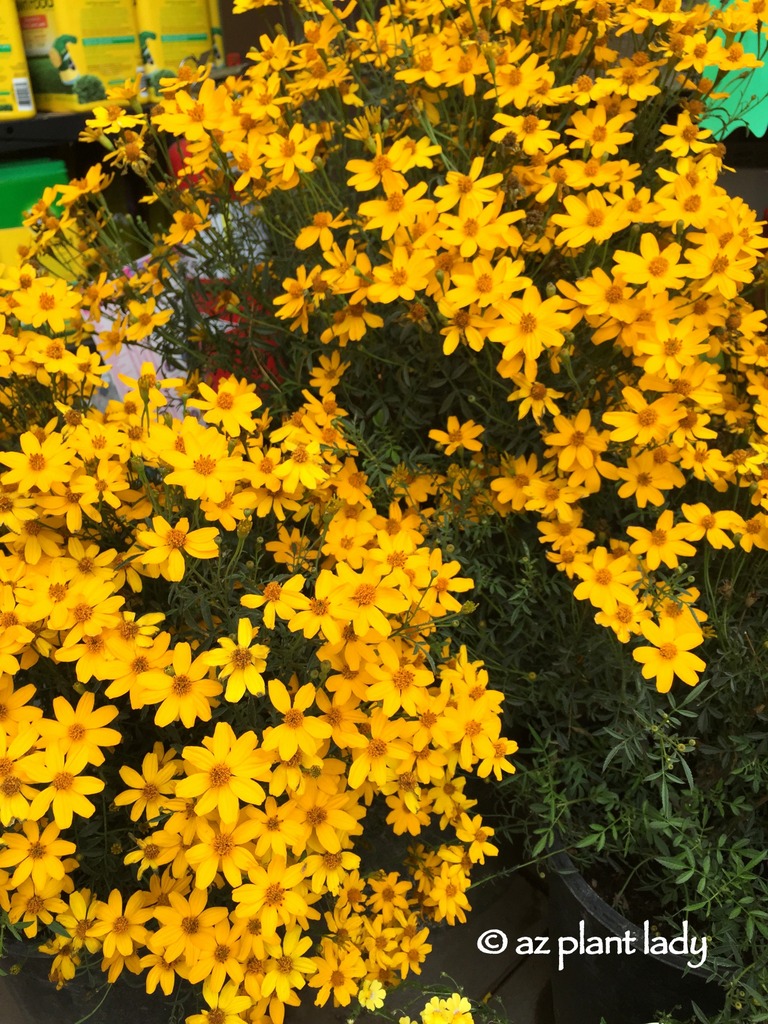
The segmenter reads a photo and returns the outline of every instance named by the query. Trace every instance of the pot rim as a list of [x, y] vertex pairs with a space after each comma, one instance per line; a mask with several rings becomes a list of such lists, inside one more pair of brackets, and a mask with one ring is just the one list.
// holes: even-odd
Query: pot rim
[[[557, 844], [547, 862], [548, 869], [560, 878], [571, 894], [590, 914], [598, 923], [611, 932], [618, 934], [628, 931], [637, 939], [644, 938], [644, 930], [625, 917], [607, 903], [589, 884], [563, 847]], [[672, 953], [647, 953], [650, 958], [675, 968], [692, 977], [717, 985], [717, 978], [712, 972], [704, 970], [700, 967], [694, 968], [688, 966], [685, 955]]]

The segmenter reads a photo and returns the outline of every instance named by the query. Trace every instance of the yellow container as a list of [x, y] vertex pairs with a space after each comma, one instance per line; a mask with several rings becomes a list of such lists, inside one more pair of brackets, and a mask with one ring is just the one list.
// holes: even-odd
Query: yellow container
[[225, 65], [225, 59], [223, 37], [219, 0], [208, 0], [208, 5], [209, 19], [212, 42], [212, 62], [216, 67], [221, 67]]
[[107, 88], [135, 78], [140, 63], [132, 0], [17, 0], [18, 12], [37, 108], [48, 111], [72, 111], [87, 110], [105, 101]]
[[34, 116], [36, 112], [22, 36], [14, 0], [0, 0], [0, 121], [30, 117]]
[[157, 97], [159, 78], [175, 76], [182, 66], [212, 63], [213, 46], [209, 16], [208, 0], [136, 0], [136, 20], [138, 28], [141, 57], [150, 96]]

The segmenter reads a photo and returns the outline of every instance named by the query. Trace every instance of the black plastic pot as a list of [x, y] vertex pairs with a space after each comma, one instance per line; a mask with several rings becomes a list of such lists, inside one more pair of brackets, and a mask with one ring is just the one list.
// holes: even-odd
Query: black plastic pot
[[[24, 943], [6, 941], [0, 963], [0, 970], [7, 973], [0, 977], [0, 1024], [74, 1024], [86, 1020], [88, 1024], [165, 1024], [185, 1019], [183, 1012], [173, 1013], [174, 999], [163, 996], [159, 990], [151, 996], [146, 993], [143, 980], [125, 971], [113, 986], [106, 986], [106, 975], [101, 976], [98, 970], [91, 976], [79, 975], [60, 990], [47, 978], [52, 958], [36, 951], [34, 942]], [[196, 1005], [186, 1012], [196, 1012], [200, 1008]]]
[[[718, 1012], [724, 1006], [724, 993], [705, 971], [687, 967], [688, 961], [696, 962], [701, 955], [655, 954], [647, 953], [646, 929], [633, 924], [610, 907], [590, 886], [564, 852], [558, 852], [549, 860], [550, 916], [550, 954], [552, 958], [552, 992], [556, 1024], [600, 1024], [602, 1018], [608, 1024], [647, 1024], [658, 1020], [661, 1013], [678, 1012], [680, 1016], [691, 1015], [693, 1002], [709, 1015]], [[680, 946], [687, 928], [681, 920], [678, 937]]]

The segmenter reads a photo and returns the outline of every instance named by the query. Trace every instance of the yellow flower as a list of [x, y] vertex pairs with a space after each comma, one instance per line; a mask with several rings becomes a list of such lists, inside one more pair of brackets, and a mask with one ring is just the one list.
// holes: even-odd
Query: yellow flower
[[149, 337], [156, 328], [167, 323], [173, 315], [173, 310], [168, 308], [164, 309], [157, 309], [156, 298], [150, 297], [146, 302], [132, 301], [127, 304], [132, 318], [127, 327], [124, 338], [129, 341], [141, 341]]
[[257, 865], [248, 872], [249, 882], [233, 890], [232, 899], [237, 904], [234, 914], [238, 917], [252, 917], [258, 915], [262, 923], [263, 934], [268, 942], [276, 939], [278, 926], [291, 927], [297, 919], [304, 918], [311, 912], [304, 893], [304, 865], [299, 863], [289, 864], [281, 856], [273, 856], [266, 866]]
[[504, 344], [503, 359], [510, 360], [521, 353], [529, 360], [537, 360], [545, 348], [557, 350], [565, 343], [563, 333], [570, 326], [570, 317], [562, 311], [564, 303], [558, 295], [543, 300], [536, 286], [527, 287], [522, 296], [510, 298], [503, 308], [503, 321], [492, 327], [488, 334], [490, 340]]
[[680, 632], [676, 623], [670, 619], [664, 619], [658, 624], [645, 620], [641, 625], [643, 636], [653, 646], [636, 648], [633, 652], [633, 658], [642, 664], [642, 676], [647, 679], [655, 679], [657, 691], [664, 693], [670, 691], [675, 675], [688, 685], [693, 687], [698, 682], [700, 673], [706, 668], [705, 662], [690, 651], [694, 648], [700, 646], [703, 641], [703, 634], [696, 629], [689, 619], [685, 624], [686, 632]]
[[574, 141], [569, 144], [571, 149], [588, 149], [591, 156], [599, 160], [605, 156], [617, 154], [620, 146], [632, 140], [633, 132], [621, 130], [625, 124], [634, 119], [635, 113], [631, 110], [620, 112], [609, 118], [604, 103], [599, 103], [585, 111], [578, 111], [572, 114], [570, 120], [572, 127], [565, 129], [565, 134], [573, 137]]
[[675, 429], [684, 414], [676, 394], [666, 395], [650, 403], [639, 390], [626, 386], [622, 391], [623, 398], [631, 411], [612, 411], [604, 414], [603, 420], [614, 428], [611, 432], [610, 439], [616, 442], [632, 441], [639, 447], [663, 443]]
[[425, 213], [432, 209], [434, 202], [428, 198], [423, 198], [428, 186], [426, 182], [421, 182], [406, 191], [396, 190], [388, 192], [386, 199], [371, 200], [360, 204], [357, 212], [366, 219], [365, 226], [366, 230], [381, 230], [381, 239], [385, 241], [391, 238], [399, 228], [411, 226]]
[[200, 937], [208, 929], [227, 917], [226, 907], [207, 907], [208, 893], [204, 888], [194, 888], [188, 898], [179, 892], [173, 891], [168, 894], [168, 905], [158, 905], [153, 910], [153, 914], [161, 926], [153, 936], [164, 951], [166, 958], [171, 961], [182, 955], [187, 963], [192, 964], [196, 962], [200, 946]]
[[15, 888], [27, 878], [31, 878], [35, 886], [42, 888], [49, 879], [62, 880], [66, 875], [65, 865], [61, 858], [72, 856], [76, 851], [75, 843], [59, 838], [60, 828], [54, 823], [47, 824], [41, 831], [38, 823], [33, 820], [26, 820], [21, 823], [21, 832], [4, 832], [0, 839], [0, 868], [14, 868], [10, 881], [11, 886]]
[[96, 923], [91, 930], [94, 936], [102, 938], [104, 957], [108, 959], [116, 954], [125, 959], [131, 956], [136, 948], [146, 943], [147, 934], [146, 923], [153, 915], [153, 909], [147, 906], [148, 893], [141, 891], [133, 893], [124, 905], [122, 895], [119, 890], [113, 888], [106, 903], [98, 902], [95, 908]]
[[408, 715], [416, 715], [418, 695], [434, 682], [434, 675], [403, 643], [390, 639], [379, 646], [379, 663], [369, 665], [369, 671], [373, 680], [367, 694], [369, 701], [380, 702], [387, 716], [394, 717], [401, 708]]
[[123, 106], [115, 104], [108, 107], [103, 105], [95, 105], [92, 110], [92, 116], [86, 119], [86, 127], [94, 128], [106, 134], [115, 134], [128, 128], [132, 128], [142, 124], [145, 116], [130, 113]]
[[240, 604], [249, 609], [263, 608], [262, 614], [264, 625], [269, 629], [275, 629], [276, 615], [285, 620], [290, 619], [298, 609], [307, 609], [310, 600], [302, 593], [305, 580], [301, 574], [296, 574], [284, 582], [271, 581], [263, 585], [261, 594], [247, 594], [240, 599]]
[[218, 557], [219, 547], [216, 541], [219, 535], [218, 530], [212, 527], [189, 531], [189, 520], [185, 517], [181, 519], [173, 526], [165, 519], [159, 515], [152, 518], [152, 530], [142, 530], [137, 532], [137, 542], [148, 550], [139, 555], [138, 562], [148, 565], [157, 565], [162, 576], [170, 581], [178, 582], [184, 578], [185, 569], [183, 551], [195, 558], [205, 559]]
[[37, 728], [28, 728], [24, 727], [11, 736], [5, 729], [0, 729], [0, 822], [7, 826], [16, 819], [23, 821], [29, 818], [30, 801], [37, 795], [38, 791], [30, 785], [31, 779], [27, 771], [27, 766], [33, 755], [27, 756], [36, 745], [39, 737]]
[[309, 980], [309, 986], [319, 989], [313, 1005], [324, 1006], [333, 994], [334, 1006], [348, 1006], [358, 990], [358, 979], [365, 976], [366, 968], [359, 950], [354, 946], [350, 949], [339, 948], [332, 940], [326, 937], [321, 942], [321, 955], [313, 957], [313, 961], [317, 968], [317, 973]]
[[73, 949], [80, 949], [84, 947], [89, 953], [97, 953], [101, 948], [101, 939], [95, 936], [93, 926], [97, 924], [94, 912], [96, 902], [91, 891], [87, 889], [83, 889], [73, 892], [69, 897], [69, 905], [56, 915], [57, 924], [68, 931]]
[[370, 719], [370, 738], [360, 736], [350, 745], [359, 752], [353, 755], [353, 762], [348, 774], [348, 781], [351, 789], [358, 789], [367, 779], [380, 786], [384, 785], [392, 768], [408, 756], [410, 748], [407, 734], [411, 730], [402, 719], [391, 720], [383, 711], [376, 709]]
[[227, 637], [218, 639], [219, 648], [206, 652], [201, 658], [204, 664], [219, 667], [219, 679], [228, 679], [224, 698], [230, 702], [236, 702], [242, 699], [246, 691], [257, 696], [265, 693], [265, 682], [262, 673], [266, 667], [266, 659], [269, 654], [269, 648], [262, 644], [252, 643], [257, 632], [248, 618], [240, 618], [238, 623], [237, 642]]
[[689, 522], [674, 524], [674, 512], [668, 508], [659, 517], [655, 527], [651, 530], [640, 527], [631, 526], [627, 528], [627, 534], [636, 539], [630, 548], [632, 554], [644, 556], [645, 563], [650, 570], [656, 570], [662, 563], [672, 569], [679, 566], [679, 557], [694, 556], [697, 548], [687, 542], [694, 531]]
[[470, 451], [482, 451], [482, 445], [477, 439], [484, 431], [484, 427], [471, 420], [460, 423], [456, 416], [449, 416], [445, 431], [434, 429], [429, 432], [429, 437], [444, 449], [445, 455], [450, 456], [461, 448]]
[[410, 255], [405, 248], [396, 247], [390, 263], [373, 267], [374, 283], [367, 289], [367, 296], [372, 302], [391, 303], [398, 299], [410, 301], [415, 298], [417, 291], [422, 291], [427, 287], [428, 279], [434, 265], [434, 260], [431, 253], [416, 249]]
[[118, 716], [118, 708], [108, 705], [95, 709], [95, 697], [93, 693], [85, 692], [74, 709], [64, 696], [56, 696], [53, 701], [54, 721], [43, 719], [39, 722], [40, 735], [47, 740], [57, 743], [62, 751], [78, 756], [84, 752], [87, 762], [96, 765], [104, 764], [105, 757], [100, 748], [105, 746], [112, 747], [121, 741], [121, 732], [105, 727]]
[[320, 246], [323, 251], [330, 249], [334, 241], [332, 229], [336, 229], [350, 225], [350, 220], [341, 214], [334, 216], [331, 212], [319, 211], [313, 215], [312, 223], [303, 228], [299, 233], [295, 241], [296, 248], [304, 250], [319, 242]]
[[649, 503], [655, 506], [661, 506], [665, 499], [663, 492], [681, 485], [684, 479], [678, 468], [668, 462], [658, 463], [654, 458], [654, 451], [643, 451], [637, 455], [629, 458], [625, 467], [617, 467], [615, 471], [617, 478], [625, 482], [619, 487], [618, 494], [620, 498], [633, 497], [639, 508], [645, 508]]
[[171, 465], [172, 470], [165, 478], [166, 483], [181, 486], [187, 498], [194, 500], [202, 499], [220, 503], [225, 497], [228, 485], [244, 477], [247, 472], [243, 459], [229, 455], [228, 438], [213, 427], [205, 429], [191, 423], [187, 416], [182, 422], [182, 434], [184, 450], [172, 449], [163, 449], [161, 457]]
[[242, 885], [242, 873], [256, 866], [256, 860], [250, 848], [252, 839], [258, 834], [258, 823], [242, 815], [234, 825], [200, 819], [197, 825], [197, 842], [186, 851], [186, 857], [190, 866], [195, 872], [195, 882], [197, 890], [208, 890], [220, 872], [232, 887]]
[[[186, 1024], [243, 1024], [243, 1013], [252, 1007], [254, 1001], [249, 994], [238, 995], [240, 985], [234, 982], [229, 982], [222, 987], [220, 991], [214, 991], [207, 987], [203, 986], [203, 995], [210, 1009], [186, 1017]], [[248, 9], [252, 0], [235, 0], [235, 11]], [[259, 0], [259, 6], [265, 6], [265, 0]], [[266, 0], [268, 4], [274, 0]]]
[[176, 784], [176, 796], [195, 799], [195, 814], [203, 816], [217, 809], [223, 823], [237, 821], [241, 801], [258, 805], [262, 803], [266, 794], [256, 779], [265, 777], [266, 771], [264, 764], [256, 754], [257, 736], [250, 730], [237, 737], [229, 723], [221, 721], [216, 724], [213, 736], [205, 737], [202, 746], [187, 746], [182, 750], [187, 777]]
[[666, 290], [680, 289], [683, 285], [686, 268], [678, 263], [682, 248], [677, 242], [671, 242], [661, 250], [654, 234], [645, 231], [640, 238], [640, 250], [639, 254], [617, 249], [613, 255], [616, 271], [629, 283], [647, 287], [653, 295]]
[[679, 268], [687, 277], [699, 281], [702, 291], [709, 292], [718, 291], [725, 299], [734, 299], [742, 286], [754, 279], [752, 270], [756, 261], [754, 257], [740, 258], [741, 240], [737, 237], [736, 242], [723, 247], [717, 238], [709, 235], [700, 247], [687, 249], [684, 256], [690, 261]]
[[588, 600], [596, 607], [609, 613], [614, 612], [619, 601], [632, 607], [638, 601], [631, 586], [641, 579], [641, 573], [632, 568], [632, 560], [626, 555], [614, 557], [602, 545], [578, 561], [576, 572], [582, 580], [575, 589], [574, 594], [578, 600]]
[[380, 981], [374, 979], [363, 982], [358, 992], [358, 1001], [363, 1008], [372, 1011], [379, 1009], [384, 1005], [386, 991], [383, 985]]
[[26, 768], [32, 782], [47, 783], [43, 791], [37, 795], [30, 806], [30, 813], [33, 818], [41, 818], [50, 806], [55, 821], [59, 828], [69, 828], [75, 814], [88, 819], [96, 809], [85, 794], [101, 793], [105, 784], [95, 776], [79, 774], [88, 762], [88, 750], [82, 749], [76, 753], [65, 754], [58, 745], [51, 744], [43, 751], [28, 759]]
[[408, 168], [409, 159], [404, 139], [397, 140], [387, 152], [383, 152], [383, 139], [380, 134], [374, 135], [375, 157], [370, 161], [357, 159], [349, 161], [346, 165], [347, 170], [353, 172], [347, 184], [357, 191], [369, 191], [381, 184], [387, 193], [401, 191], [407, 187], [407, 181], [402, 172]]
[[285, 491], [292, 495], [301, 486], [309, 488], [314, 488], [329, 475], [323, 464], [323, 458], [319, 442], [309, 441], [285, 442], [285, 446], [289, 448], [286, 458], [274, 468], [274, 476], [280, 480]]
[[569, 195], [564, 198], [563, 205], [567, 213], [556, 213], [551, 218], [551, 222], [561, 228], [555, 238], [555, 244], [562, 247], [579, 248], [592, 242], [599, 243], [604, 242], [631, 222], [628, 214], [622, 212], [617, 196], [594, 189], [583, 196]]
[[481, 309], [492, 305], [498, 310], [503, 311], [512, 292], [521, 291], [532, 284], [531, 279], [519, 273], [525, 268], [523, 260], [511, 260], [507, 255], [492, 261], [483, 256], [478, 256], [469, 264], [463, 264], [451, 276], [451, 283], [456, 285], [445, 294], [446, 301], [461, 307], [476, 305]]
[[64, 332], [67, 320], [71, 318], [80, 302], [80, 296], [69, 288], [67, 282], [61, 279], [40, 278], [29, 288], [16, 293], [18, 297], [14, 312], [21, 322], [37, 328], [46, 323], [55, 334]]
[[130, 815], [132, 821], [137, 821], [143, 813], [149, 821], [158, 817], [163, 809], [169, 807], [176, 788], [175, 776], [178, 774], [179, 762], [167, 759], [160, 744], [156, 742], [154, 751], [144, 756], [140, 773], [128, 766], [120, 767], [120, 776], [124, 783], [133, 788], [119, 793], [113, 801], [118, 806], [132, 805]]
[[191, 728], [196, 721], [210, 721], [213, 706], [217, 705], [216, 699], [222, 692], [222, 685], [210, 677], [209, 663], [204, 654], [192, 660], [190, 643], [180, 642], [171, 650], [172, 659], [170, 664], [165, 664], [167, 659], [162, 659], [162, 666], [158, 664], [140, 673], [132, 690], [132, 699], [142, 706], [146, 704], [159, 704], [154, 719], [156, 725], [164, 727], [175, 721], [181, 721], [186, 728]]
[[492, 201], [496, 194], [494, 189], [503, 179], [503, 173], [494, 173], [482, 176], [484, 158], [479, 156], [473, 158], [468, 175], [457, 171], [449, 171], [446, 176], [446, 184], [435, 189], [435, 194], [440, 200], [437, 207], [438, 211], [451, 210], [458, 204], [460, 217], [476, 217], [481, 213], [483, 205]]
[[309, 173], [315, 170], [313, 158], [316, 149], [322, 137], [316, 132], [307, 129], [300, 121], [291, 126], [286, 137], [276, 131], [268, 136], [263, 152], [266, 167], [279, 172], [279, 177], [283, 183], [288, 182], [298, 171]]
[[188, 407], [203, 409], [203, 420], [207, 423], [214, 425], [220, 424], [230, 437], [237, 437], [243, 431], [254, 431], [255, 421], [251, 413], [262, 406], [262, 401], [255, 393], [255, 385], [248, 383], [246, 379], [239, 380], [233, 376], [220, 379], [216, 392], [204, 382], [198, 383], [198, 391], [202, 398], [188, 400]]
[[687, 539], [694, 541], [705, 538], [714, 549], [733, 548], [734, 544], [724, 531], [729, 530], [736, 533], [744, 533], [744, 522], [738, 514], [730, 510], [719, 510], [712, 512], [705, 503], [701, 502], [692, 505], [684, 503], [680, 506], [683, 514], [692, 527]]
[[209, 226], [211, 222], [207, 220], [210, 208], [209, 204], [200, 198], [194, 201], [194, 209], [188, 208], [174, 212], [171, 227], [164, 233], [164, 240], [167, 245], [172, 246], [189, 244], [194, 238]]
[[10, 468], [0, 478], [5, 488], [15, 485], [21, 495], [36, 489], [42, 492], [49, 491], [55, 481], [67, 480], [72, 476], [71, 453], [69, 446], [58, 433], [50, 434], [41, 440], [32, 432], [23, 432], [19, 440], [21, 452], [0, 452], [0, 461]]
[[570, 420], [564, 416], [555, 416], [554, 421], [555, 431], [544, 436], [545, 443], [551, 446], [557, 457], [558, 467], [562, 471], [571, 473], [570, 484], [575, 486], [588, 480], [587, 474], [595, 467], [598, 457], [607, 447], [607, 442], [592, 424], [589, 410], [585, 408], [580, 410], [574, 419]]
[[520, 373], [512, 378], [518, 389], [508, 395], [508, 401], [519, 401], [518, 419], [522, 419], [530, 413], [537, 424], [541, 422], [542, 416], [546, 412], [552, 415], [559, 415], [560, 409], [555, 400], [564, 397], [563, 393], [537, 380], [529, 380]]
[[319, 367], [315, 367], [312, 371], [310, 385], [317, 389], [322, 396], [326, 395], [338, 385], [343, 375], [350, 366], [351, 362], [342, 362], [339, 351], [335, 351], [329, 356], [323, 355], [319, 356]]
[[320, 718], [303, 714], [314, 704], [315, 688], [311, 683], [304, 684], [296, 693], [292, 702], [288, 690], [279, 679], [271, 679], [268, 685], [269, 699], [273, 706], [283, 717], [283, 722], [275, 727], [268, 727], [265, 731], [262, 745], [265, 750], [276, 750], [283, 761], [288, 761], [299, 750], [311, 757], [318, 752], [324, 740], [331, 735], [332, 727]]
[[387, 577], [382, 577], [379, 567], [367, 566], [359, 573], [341, 561], [335, 568], [337, 584], [328, 596], [334, 607], [334, 614], [339, 618], [350, 621], [356, 634], [363, 637], [371, 628], [382, 636], [388, 636], [392, 630], [392, 625], [388, 617], [406, 611], [409, 601], [402, 592], [389, 584]]
[[282, 941], [267, 942], [267, 950], [271, 956], [267, 964], [267, 972], [262, 985], [262, 993], [265, 998], [273, 993], [281, 1003], [291, 1003], [293, 990], [303, 988], [306, 983], [306, 977], [316, 972], [316, 964], [304, 955], [312, 945], [312, 938], [302, 934], [302, 929], [298, 926], [288, 927]]

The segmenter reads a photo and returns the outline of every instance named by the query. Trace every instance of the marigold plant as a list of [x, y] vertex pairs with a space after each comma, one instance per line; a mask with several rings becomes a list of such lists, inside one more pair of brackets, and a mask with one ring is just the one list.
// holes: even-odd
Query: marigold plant
[[[85, 134], [107, 150], [84, 179], [47, 192], [28, 218], [35, 235], [2, 287], [7, 452], [3, 456], [9, 614], [16, 616], [2, 653], [13, 695], [44, 658], [118, 708], [127, 750], [143, 737], [132, 724], [150, 718], [160, 731], [135, 760], [104, 780], [81, 750], [40, 766], [37, 717], [18, 704], [8, 825], [27, 819], [27, 805], [48, 812], [59, 830], [75, 827], [100, 784], [148, 828], [130, 857], [146, 883], [147, 901], [98, 911], [93, 941], [114, 933], [113, 919], [125, 925], [104, 961], [110, 973], [147, 966], [156, 984], [206, 978], [210, 1013], [240, 1013], [242, 991], [274, 1019], [309, 978], [318, 998], [346, 1005], [363, 979], [390, 983], [406, 966], [403, 951], [422, 932], [416, 913], [461, 921], [466, 911], [466, 867], [492, 847], [488, 828], [467, 812], [463, 772], [500, 779], [515, 743], [502, 737], [501, 690], [491, 689], [479, 655], [501, 679], [533, 677], [509, 636], [524, 636], [509, 579], [525, 581], [533, 563], [558, 599], [567, 590], [580, 604], [592, 633], [624, 646], [626, 671], [664, 691], [695, 685], [706, 671], [716, 640], [713, 579], [728, 567], [757, 571], [768, 547], [768, 351], [759, 299], [768, 245], [755, 213], [723, 188], [724, 150], [702, 120], [716, 118], [723, 77], [759, 61], [738, 40], [761, 26], [764, 0], [739, 0], [725, 8], [673, 0], [401, 0], [382, 8], [356, 1], [295, 0], [291, 25], [261, 38], [241, 75], [162, 80], [161, 101], [143, 112], [137, 83], [94, 112]], [[456, 842], [413, 849], [411, 882], [388, 871], [384, 903], [351, 852], [377, 792], [397, 833], [418, 836], [432, 817], [456, 829]], [[145, 913], [176, 891], [184, 898], [201, 882], [232, 888], [228, 916], [215, 923], [215, 951]], [[87, 401], [113, 360], [142, 348], [155, 355], [101, 413]], [[138, 175], [145, 191], [145, 216], [112, 216], [105, 194], [114, 173]], [[56, 972], [71, 975], [79, 951], [58, 938]], [[312, 952], [322, 896], [335, 895], [319, 951]], [[71, 269], [67, 283], [51, 273], [51, 256]], [[478, 581], [476, 618], [462, 595]], [[413, 966], [426, 950], [426, 938], [405, 955]], [[439, 627], [452, 625], [453, 643], [446, 651]]]
[[[23, 272], [4, 321], [2, 498], [3, 532], [0, 806], [0, 905], [10, 923], [52, 955], [51, 978], [61, 985], [93, 959], [113, 982], [126, 970], [145, 975], [148, 992], [178, 993], [180, 986], [199, 985], [210, 1009], [188, 1019], [215, 1023], [219, 1009], [238, 1021], [280, 1021], [305, 987], [317, 1004], [347, 1005], [365, 981], [389, 986], [420, 970], [430, 948], [430, 922], [466, 920], [472, 868], [498, 851], [465, 786], [468, 775], [510, 772], [515, 744], [501, 736], [501, 693], [491, 688], [482, 665], [446, 637], [446, 627], [463, 612], [459, 598], [473, 584], [429, 537], [428, 524], [395, 499], [379, 511], [365, 487], [333, 392], [311, 393], [292, 415], [275, 419], [249, 382], [228, 375], [193, 399], [185, 383], [159, 379], [148, 361], [123, 401], [94, 404], [104, 365], [85, 345], [85, 318], [33, 331], [21, 328], [14, 297], [23, 294]], [[369, 817], [412, 844], [406, 863], [366, 860], [357, 848]], [[61, 347], [62, 365], [52, 366], [45, 352]], [[172, 414], [166, 401], [176, 396], [183, 407]], [[83, 298], [72, 288], [72, 311]]]

